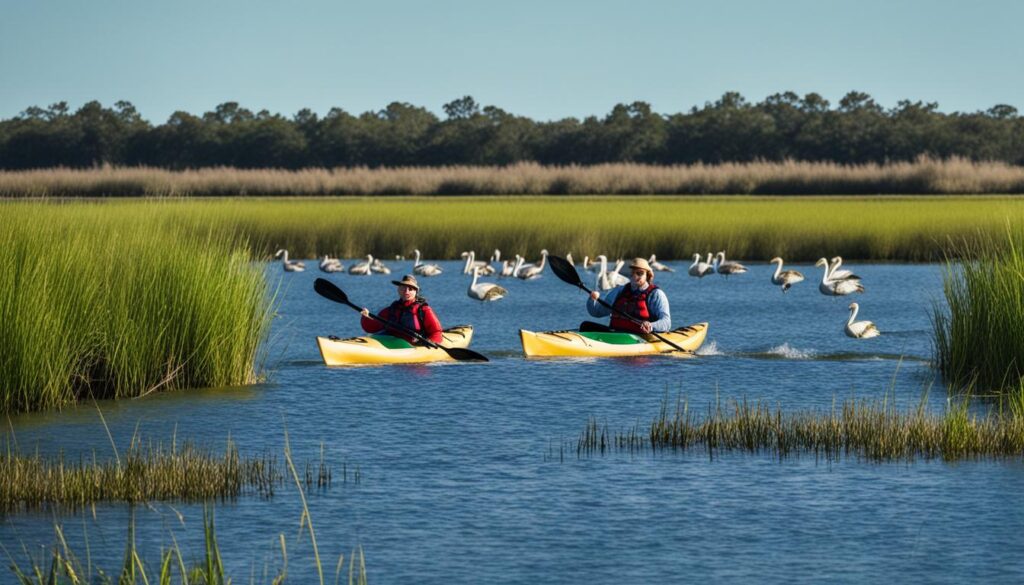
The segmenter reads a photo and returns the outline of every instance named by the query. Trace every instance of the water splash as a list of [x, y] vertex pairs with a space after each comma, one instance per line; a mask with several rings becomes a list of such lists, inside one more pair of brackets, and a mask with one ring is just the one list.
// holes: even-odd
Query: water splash
[[695, 353], [700, 356], [715, 356], [724, 355], [724, 353], [719, 349], [715, 340], [713, 340], [701, 346]]
[[815, 357], [816, 353], [812, 350], [803, 350], [792, 347], [787, 343], [783, 343], [783, 344], [773, 347], [766, 352], [768, 355], [777, 356], [786, 359], [809, 359]]

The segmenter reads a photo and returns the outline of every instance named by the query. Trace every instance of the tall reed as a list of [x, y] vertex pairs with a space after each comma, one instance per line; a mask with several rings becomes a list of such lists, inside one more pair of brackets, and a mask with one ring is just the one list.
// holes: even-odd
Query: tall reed
[[153, 390], [243, 384], [255, 381], [259, 347], [268, 332], [272, 297], [260, 267], [252, 263], [248, 249], [228, 228], [214, 231], [197, 224], [168, 221], [152, 208], [138, 208], [126, 213], [95, 205], [66, 206], [26, 203], [4, 205], [0, 218], [0, 372], [0, 413], [61, 407], [81, 398], [138, 396]]
[[129, 168], [55, 169], [0, 172], [0, 197], [202, 196], [385, 195], [568, 195], [591, 194], [633, 195], [770, 194], [999, 194], [1024, 193], [1024, 169], [1001, 162], [976, 162], [961, 158], [940, 160], [923, 157], [915, 161], [884, 164], [845, 165], [831, 162], [764, 162], [654, 166], [631, 163], [618, 163], [587, 166], [544, 166], [531, 162], [499, 167], [470, 167], [464, 166], [388, 168], [311, 168], [302, 170], [213, 168], [178, 171], [140, 167]]
[[945, 307], [938, 305], [933, 309], [933, 327], [936, 365], [949, 382], [977, 391], [1019, 394], [1017, 401], [1024, 395], [1024, 228], [1008, 226], [1001, 236], [992, 236], [975, 241], [957, 244], [956, 250], [963, 261], [949, 261], [944, 279]]

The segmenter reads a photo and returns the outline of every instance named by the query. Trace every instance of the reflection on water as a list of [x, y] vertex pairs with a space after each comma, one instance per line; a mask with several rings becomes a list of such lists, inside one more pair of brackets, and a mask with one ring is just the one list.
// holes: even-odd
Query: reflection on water
[[[854, 264], [869, 290], [857, 298], [863, 314], [879, 325], [882, 337], [856, 341], [843, 335], [848, 301], [819, 295], [810, 266], [799, 267], [809, 278], [784, 295], [768, 282], [772, 266], [752, 266], [749, 275], [695, 280], [680, 272], [656, 276], [670, 298], [675, 325], [709, 321], [709, 340], [693, 359], [658, 356], [619, 360], [522, 358], [517, 330], [570, 329], [586, 318], [585, 295], [548, 274], [534, 282], [502, 281], [510, 296], [495, 303], [479, 303], [466, 297], [467, 282], [458, 263], [444, 263], [443, 276], [423, 279], [423, 292], [446, 325], [468, 322], [476, 326], [473, 349], [491, 357], [491, 363], [344, 368], [322, 367], [314, 337], [359, 334], [357, 313], [316, 296], [311, 287], [318, 272], [282, 274], [278, 263], [267, 268], [274, 278], [285, 278], [280, 315], [274, 322], [267, 383], [253, 387], [167, 393], [138, 400], [99, 403], [115, 442], [123, 446], [137, 430], [153, 440], [176, 436], [218, 446], [230, 436], [243, 452], [281, 451], [286, 430], [297, 459], [319, 459], [321, 446], [331, 467], [359, 466], [363, 480], [309, 495], [320, 548], [348, 554], [357, 541], [365, 547], [370, 575], [382, 582], [642, 582], [714, 579], [724, 581], [878, 581], [892, 577], [929, 582], [976, 580], [1015, 582], [1024, 571], [1024, 506], [1018, 505], [1024, 477], [1021, 461], [822, 464], [809, 455], [779, 462], [766, 455], [726, 454], [712, 461], [700, 454], [626, 454], [586, 460], [551, 455], [551, 446], [575, 438], [591, 415], [615, 430], [645, 424], [657, 415], [663, 401], [684, 394], [694, 410], [721, 397], [763, 400], [788, 410], [828, 410], [836, 398], [893, 396], [901, 407], [944, 408], [946, 398], [931, 369], [930, 306], [941, 294], [941, 267]], [[270, 554], [281, 531], [289, 538], [289, 573], [297, 579], [311, 578], [308, 544], [294, 542], [302, 506], [293, 490], [283, 490], [271, 501], [248, 498], [218, 508], [218, 530], [228, 565], [241, 576]], [[22, 449], [109, 454], [111, 443], [92, 403], [65, 412], [13, 417], [10, 424]], [[161, 503], [140, 513], [140, 536], [153, 551], [174, 536], [187, 546], [201, 523], [200, 506]], [[123, 555], [125, 507], [110, 505], [87, 518], [93, 560], [115, 568]], [[41, 513], [7, 517], [0, 529], [0, 544], [51, 543], [53, 515]], [[330, 276], [356, 304], [381, 308], [395, 295], [389, 277]], [[408, 262], [392, 264], [395, 274], [409, 271]]]

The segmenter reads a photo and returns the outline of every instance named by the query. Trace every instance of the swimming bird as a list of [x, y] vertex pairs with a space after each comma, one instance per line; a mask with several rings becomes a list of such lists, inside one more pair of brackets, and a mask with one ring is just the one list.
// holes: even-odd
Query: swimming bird
[[699, 253], [693, 254], [694, 261], [689, 268], [687, 273], [691, 276], [701, 278], [714, 272], [714, 269], [711, 263], [711, 253], [708, 254], [708, 260], [705, 262], [701, 261], [701, 257]]
[[844, 329], [847, 336], [860, 339], [872, 338], [880, 335], [880, 332], [872, 321], [854, 321], [859, 310], [859, 304], [854, 302], [849, 305], [851, 313]]
[[385, 265], [380, 259], [374, 258], [370, 265], [370, 269], [374, 272], [384, 274], [390, 274], [391, 272], [390, 268]]
[[344, 267], [338, 259], [329, 257], [328, 255], [324, 255], [319, 264], [319, 269], [324, 272], [331, 273], [340, 272], [344, 272]]
[[829, 270], [829, 278], [832, 280], [837, 280], [854, 279], [861, 280], [861, 277], [860, 277], [848, 270], [838, 270], [842, 264], [842, 259], [839, 255], [831, 259]]
[[[502, 261], [502, 267], [497, 276], [506, 277], [514, 275], [515, 263], [510, 261], [506, 259]], [[516, 261], [517, 263], [520, 257], [516, 254]]]
[[361, 262], [351, 265], [348, 270], [348, 273], [354, 275], [372, 275], [371, 266], [374, 260], [373, 255], [367, 255], [367, 259], [365, 262]]
[[474, 267], [473, 272], [473, 279], [467, 290], [467, 295], [471, 298], [481, 301], [496, 301], [506, 296], [509, 292], [502, 287], [494, 283], [478, 283], [479, 268]]
[[288, 272], [303, 272], [305, 269], [305, 264], [300, 261], [289, 260], [287, 249], [279, 249], [274, 256], [276, 258], [282, 257], [283, 269]]
[[770, 260], [770, 263], [779, 263], [771, 279], [772, 283], [782, 287], [782, 292], [785, 294], [792, 285], [804, 280], [803, 274], [797, 271], [791, 270], [782, 271], [783, 261], [780, 257], [776, 257]]
[[539, 263], [535, 265], [529, 264], [520, 266], [516, 274], [517, 277], [524, 280], [532, 280], [540, 277], [546, 265], [546, 261], [548, 254], [548, 250], [544, 249], [541, 252], [541, 259]]
[[615, 270], [609, 271], [607, 268], [607, 258], [603, 254], [597, 257], [600, 261], [601, 269], [596, 280], [596, 288], [603, 291], [609, 290], [617, 286], [624, 285], [629, 283], [629, 279], [616, 270], [622, 267], [623, 261], [619, 260]]
[[570, 252], [565, 255], [565, 259], [569, 264], [574, 266], [574, 260], [573, 260], [571, 252]]
[[585, 255], [582, 264], [582, 268], [587, 271], [591, 271], [592, 272], [598, 269], [599, 265], [597, 262], [591, 262], [589, 256]]
[[475, 260], [475, 251], [468, 251], [461, 254], [465, 261], [463, 272], [465, 274], [471, 274], [474, 267], [479, 268], [482, 275], [488, 275], [493, 274], [495, 270], [488, 262]]
[[841, 296], [854, 293], [863, 293], [865, 289], [858, 279], [831, 280], [828, 260], [824, 258], [820, 258], [816, 263], [816, 267], [820, 266], [824, 268], [823, 276], [819, 286], [819, 291], [823, 294], [829, 296]]
[[675, 272], [674, 269], [661, 263], [657, 261], [655, 254], [652, 254], [648, 261], [652, 269], [656, 271], [671, 272]]
[[738, 262], [726, 260], [725, 253], [724, 251], [719, 251], [715, 258], [715, 266], [718, 273], [726, 276], [742, 274], [747, 272], [747, 268]]
[[418, 249], [414, 249], [415, 260], [413, 266], [413, 273], [427, 277], [437, 276], [441, 274], [442, 270], [440, 266], [436, 264], [421, 264], [421, 254]]

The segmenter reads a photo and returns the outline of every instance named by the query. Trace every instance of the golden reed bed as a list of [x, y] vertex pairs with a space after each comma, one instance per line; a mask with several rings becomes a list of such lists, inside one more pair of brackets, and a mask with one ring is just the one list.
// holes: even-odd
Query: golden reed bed
[[715, 194], [1024, 194], [1024, 168], [997, 162], [975, 162], [959, 158], [943, 160], [921, 158], [914, 162], [849, 166], [828, 162], [759, 162], [710, 165], [662, 166], [622, 163], [587, 166], [550, 167], [528, 162], [504, 167], [442, 167], [305, 169], [301, 170], [214, 168], [178, 171], [142, 167], [75, 169], [64, 168], [0, 172], [0, 197], [202, 196], [377, 195], [436, 195]]

